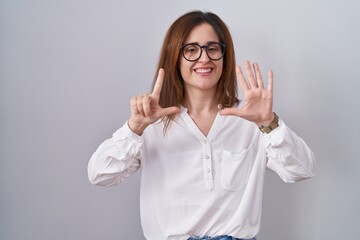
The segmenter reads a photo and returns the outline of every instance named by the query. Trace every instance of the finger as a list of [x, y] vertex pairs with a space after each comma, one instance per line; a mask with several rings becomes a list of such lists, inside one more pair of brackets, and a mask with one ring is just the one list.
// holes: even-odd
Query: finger
[[145, 116], [148, 117], [152, 115], [151, 106], [151, 96], [150, 98], [149, 94], [143, 94], [142, 97], [142, 103]]
[[251, 88], [257, 88], [258, 86], [258, 85], [255, 78], [253, 71], [251, 68], [250, 62], [247, 59], [244, 63], [245, 67], [245, 71], [247, 75], [249, 83]]
[[242, 112], [241, 108], [225, 108], [221, 110], [218, 112], [222, 115], [229, 115], [242, 117]]
[[136, 97], [136, 101], [137, 109], [138, 113], [142, 115], [144, 118], [145, 116], [144, 109], [143, 107], [142, 96], [140, 95]]
[[137, 114], [139, 113], [137, 106], [137, 96], [133, 96], [130, 101], [130, 108], [132, 113]]
[[250, 85], [249, 87], [248, 83], [245, 78], [240, 67], [240, 66], [237, 65], [236, 68], [236, 72], [237, 78], [240, 84], [240, 87], [244, 92], [250, 89]]
[[273, 72], [274, 71], [270, 70], [268, 72], [268, 81], [267, 90], [271, 92], [272, 94], [273, 92]]
[[168, 107], [166, 108], [161, 108], [159, 111], [160, 118], [161, 117], [167, 116], [169, 115], [176, 114], [180, 112], [180, 109], [177, 107]]
[[237, 115], [236, 113], [236, 109], [234, 108], [225, 108], [223, 109], [222, 109], [218, 112], [222, 115]]
[[152, 95], [157, 96], [159, 96], [160, 95], [163, 83], [164, 73], [164, 69], [160, 68], [158, 74], [154, 87], [152, 94]]
[[254, 63], [253, 66], [255, 71], [257, 83], [259, 87], [259, 88], [263, 88], [264, 86], [263, 78], [262, 77], [259, 66], [257, 63]]

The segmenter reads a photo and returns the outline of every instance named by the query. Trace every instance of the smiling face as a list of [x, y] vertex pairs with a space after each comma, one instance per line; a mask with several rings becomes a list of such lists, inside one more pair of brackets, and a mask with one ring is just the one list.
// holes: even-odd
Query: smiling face
[[[208, 91], [212, 91], [215, 95], [217, 84], [223, 71], [223, 58], [216, 61], [210, 60], [207, 54], [205, 49], [203, 47], [201, 58], [194, 62], [187, 61], [182, 55], [180, 61], [180, 70], [182, 77], [184, 81], [185, 87], [186, 92], [197, 90]], [[209, 42], [219, 42], [219, 39], [212, 26], [207, 23], [204, 23], [198, 26], [197, 26], [191, 31], [184, 44], [195, 43], [199, 44], [201, 46], [208, 45]]]

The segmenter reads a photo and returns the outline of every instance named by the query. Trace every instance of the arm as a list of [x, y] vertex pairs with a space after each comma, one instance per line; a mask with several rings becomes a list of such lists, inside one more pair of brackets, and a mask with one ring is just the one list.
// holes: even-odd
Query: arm
[[88, 164], [88, 175], [90, 183], [102, 186], [113, 186], [118, 184], [134, 173], [140, 166], [141, 154], [140, 150], [143, 142], [142, 138], [131, 131], [126, 123], [123, 127], [116, 131], [111, 138], [104, 141], [93, 154]]
[[136, 171], [140, 167], [141, 151], [140, 151], [143, 141], [141, 136], [146, 127], [167, 115], [178, 113], [181, 110], [177, 107], [172, 107], [162, 108], [159, 104], [159, 100], [164, 78], [164, 70], [160, 68], [158, 75], [152, 94], [142, 94], [131, 98], [131, 114], [130, 118], [126, 124], [116, 132], [115, 132], [111, 138], [103, 142], [92, 156], [88, 165], [88, 175], [91, 183], [104, 186], [113, 186], [118, 184]]
[[295, 134], [292, 130], [288, 128], [281, 119], [279, 122], [279, 127], [268, 134], [262, 134], [263, 143], [265, 146], [267, 158], [267, 167], [278, 174], [284, 182], [292, 183], [298, 181], [313, 177], [315, 174], [315, 158], [313, 153], [304, 141], [304, 140]]
[[[314, 176], [314, 171], [315, 159], [313, 154], [305, 142], [287, 127], [284, 122], [280, 120], [279, 126], [268, 134], [262, 133], [261, 137], [265, 146], [267, 158], [267, 167], [274, 171], [286, 182], [294, 182]], [[244, 103], [242, 107], [238, 108], [226, 108], [220, 111], [221, 114], [238, 116], [253, 122], [258, 126], [264, 125], [268, 125], [273, 121], [274, 117], [272, 109], [273, 93], [273, 75], [272, 71], [268, 71], [268, 85], [266, 90], [264, 84], [258, 64], [253, 64], [254, 73], [249, 62], [245, 60], [245, 70], [248, 78], [248, 82], [242, 72], [240, 67], [237, 67], [237, 75], [241, 88], [244, 93]]]

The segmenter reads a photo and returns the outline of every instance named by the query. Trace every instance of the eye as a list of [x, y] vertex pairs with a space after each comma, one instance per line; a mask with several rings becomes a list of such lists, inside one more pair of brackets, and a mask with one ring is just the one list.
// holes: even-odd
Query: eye
[[221, 50], [220, 46], [217, 44], [212, 44], [208, 46], [208, 52], [217, 52]]
[[193, 54], [198, 52], [198, 47], [196, 46], [191, 45], [189, 46], [188, 46], [184, 49], [186, 53]]

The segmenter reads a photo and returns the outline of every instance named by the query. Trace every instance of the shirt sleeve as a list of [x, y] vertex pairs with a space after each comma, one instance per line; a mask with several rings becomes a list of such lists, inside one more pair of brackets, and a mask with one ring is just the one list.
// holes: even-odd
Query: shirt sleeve
[[262, 136], [264, 140], [267, 158], [267, 167], [277, 173], [283, 181], [291, 183], [313, 177], [315, 174], [315, 158], [313, 153], [304, 141], [285, 125], [285, 124], [280, 118], [278, 127], [268, 134], [263, 134]]
[[88, 175], [90, 183], [102, 186], [113, 186], [117, 185], [135, 172], [141, 166], [141, 152], [140, 150], [143, 143], [143, 138], [132, 132], [127, 123], [127, 121], [123, 126], [114, 133], [111, 138], [104, 141], [93, 154], [88, 163]]

